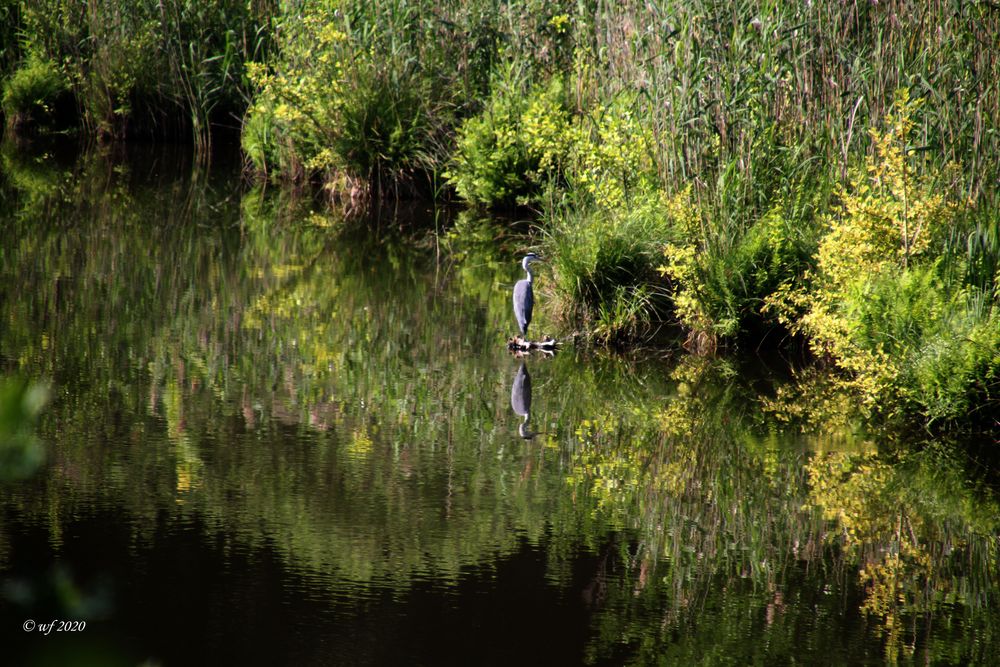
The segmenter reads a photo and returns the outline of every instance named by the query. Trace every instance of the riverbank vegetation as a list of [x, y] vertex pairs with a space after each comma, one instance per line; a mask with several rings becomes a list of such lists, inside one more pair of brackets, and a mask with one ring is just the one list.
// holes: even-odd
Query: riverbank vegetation
[[121, 2], [83, 2], [79, 0], [42, 0], [38, 2], [0, 1], [0, 17], [6, 17], [0, 61], [0, 74], [3, 78], [3, 111], [6, 127], [24, 135], [42, 130], [72, 132], [103, 140], [188, 137], [199, 150], [207, 153], [213, 134], [238, 131], [249, 93], [243, 66], [247, 60], [265, 57], [271, 40], [275, 8], [270, 1], [217, 0], [209, 3], [194, 3], [181, 0]]
[[[7, 2], [2, 10], [20, 26], [16, 48], [4, 46], [3, 109], [8, 129], [67, 124], [61, 111], [71, 99], [84, 132], [110, 138], [182, 128], [204, 146], [224, 118], [242, 118], [241, 144], [249, 167], [263, 180], [316, 184], [354, 209], [373, 199], [418, 196], [458, 199], [479, 210], [526, 206], [538, 222], [537, 244], [550, 261], [544, 305], [552, 316], [604, 343], [621, 343], [679, 323], [694, 351], [800, 342], [838, 378], [821, 388], [857, 405], [869, 421], [941, 425], [994, 419], [1000, 390], [1000, 218], [995, 189], [1000, 167], [1000, 10], [985, 2], [772, 3], [696, 1], [691, 3], [515, 2], [424, 0], [302, 0], [298, 2], [135, 3], [125, 11], [111, 4], [48, 0], [40, 3]], [[803, 376], [801, 392], [821, 391]]]

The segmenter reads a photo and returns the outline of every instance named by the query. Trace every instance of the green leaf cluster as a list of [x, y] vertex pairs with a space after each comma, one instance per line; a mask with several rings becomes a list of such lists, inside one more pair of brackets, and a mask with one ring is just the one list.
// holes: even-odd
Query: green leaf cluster
[[536, 197], [546, 183], [559, 178], [571, 148], [571, 122], [561, 81], [555, 78], [546, 86], [536, 86], [526, 93], [522, 89], [524, 84], [512, 77], [496, 82], [485, 108], [478, 114], [467, 119], [459, 128], [453, 165], [445, 175], [460, 197], [471, 203], [490, 206], [527, 202]]
[[902, 90], [882, 132], [872, 131], [874, 152], [840, 195], [841, 205], [819, 244], [815, 268], [807, 272], [802, 286], [779, 290], [768, 299], [793, 330], [806, 336], [815, 355], [830, 358], [843, 374], [843, 389], [856, 396], [867, 414], [890, 418], [920, 413], [927, 421], [966, 419], [974, 406], [997, 405], [997, 373], [1000, 368], [1000, 311], [989, 293], [955, 278], [944, 258], [944, 237], [961, 223], [961, 208], [931, 172], [920, 172], [909, 150], [911, 133], [920, 104]]
[[55, 116], [59, 104], [65, 102], [69, 92], [68, 82], [55, 63], [32, 55], [4, 82], [0, 102], [8, 127], [35, 126], [51, 124], [57, 120]]

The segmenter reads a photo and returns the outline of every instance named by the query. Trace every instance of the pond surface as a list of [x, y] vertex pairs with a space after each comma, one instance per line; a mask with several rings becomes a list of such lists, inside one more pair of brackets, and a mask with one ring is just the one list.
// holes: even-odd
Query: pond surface
[[[674, 349], [614, 355], [566, 345], [554, 356], [513, 357], [503, 344], [515, 331], [509, 296], [527, 240], [506, 234], [503, 225], [460, 216], [455, 221], [410, 204], [371, 223], [352, 223], [288, 196], [248, 189], [235, 167], [199, 168], [182, 155], [26, 156], [7, 147], [0, 179], [0, 373], [48, 385], [49, 399], [34, 428], [45, 462], [0, 483], [0, 635], [8, 664], [466, 664], [989, 664], [1000, 642], [996, 476], [989, 464], [941, 442], [901, 448], [831, 426], [806, 434], [782, 421], [809, 392], [796, 392], [787, 371], [772, 372], [758, 361], [696, 358]], [[546, 311], [548, 268], [538, 269], [535, 333], [565, 334], [566, 327]], [[78, 632], [24, 632], [24, 622], [86, 621]]]

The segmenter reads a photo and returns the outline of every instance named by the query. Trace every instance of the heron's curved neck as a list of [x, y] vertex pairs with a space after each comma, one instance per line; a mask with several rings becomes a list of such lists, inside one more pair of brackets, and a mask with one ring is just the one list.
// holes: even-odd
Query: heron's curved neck
[[527, 274], [527, 280], [530, 284], [533, 280], [533, 274], [529, 264], [524, 264], [524, 268]]

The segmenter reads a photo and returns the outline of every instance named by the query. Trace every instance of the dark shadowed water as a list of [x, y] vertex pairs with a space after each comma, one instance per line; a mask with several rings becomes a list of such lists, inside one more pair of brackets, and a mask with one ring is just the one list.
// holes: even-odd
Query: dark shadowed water
[[[990, 467], [941, 442], [901, 448], [822, 424], [809, 436], [782, 421], [815, 397], [757, 362], [689, 357], [681, 351], [609, 355], [566, 345], [558, 355], [515, 358], [503, 346], [515, 329], [509, 297], [527, 241], [505, 234], [502, 224], [436, 215], [418, 206], [382, 213], [378, 223], [351, 223], [289, 196], [247, 189], [234, 167], [195, 168], [183, 154], [89, 155], [69, 161], [5, 148], [0, 181], [0, 374], [48, 386], [48, 401], [33, 430], [44, 461], [0, 469], [0, 663], [45, 665], [342, 664], [989, 664], [1000, 642], [997, 557], [1000, 510]], [[546, 308], [548, 268], [538, 269], [535, 333], [566, 331]]]

